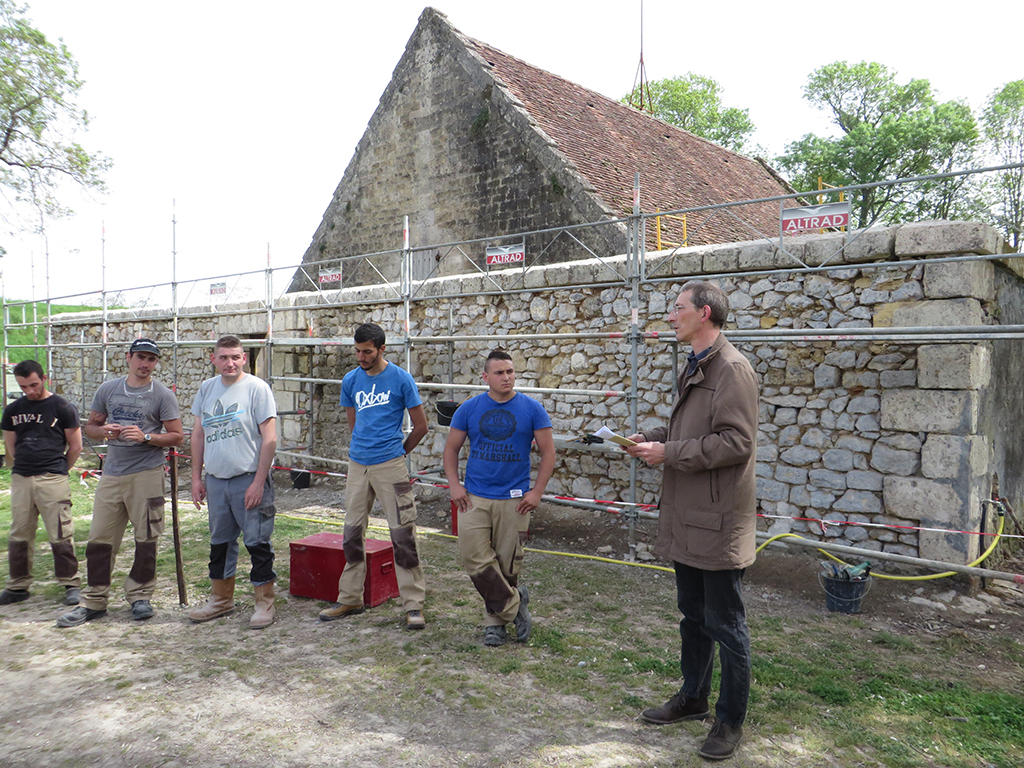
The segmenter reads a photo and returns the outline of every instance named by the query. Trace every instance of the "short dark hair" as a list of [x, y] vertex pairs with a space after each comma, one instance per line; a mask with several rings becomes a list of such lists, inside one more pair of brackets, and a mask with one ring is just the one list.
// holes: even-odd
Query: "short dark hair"
[[225, 335], [220, 337], [215, 344], [215, 350], [223, 348], [228, 349], [239, 348], [243, 348], [243, 344], [240, 338], [234, 335]]
[[727, 294], [718, 286], [710, 281], [687, 281], [681, 288], [680, 293], [690, 292], [693, 305], [699, 310], [706, 306], [711, 308], [710, 322], [717, 328], [722, 328], [727, 320], [730, 308]]
[[384, 346], [386, 342], [386, 338], [384, 330], [379, 326], [373, 323], [364, 323], [357, 328], [354, 335], [354, 339], [355, 343], [373, 342], [375, 348], [379, 349]]
[[13, 369], [13, 374], [17, 377], [26, 378], [36, 373], [40, 379], [45, 379], [45, 374], [41, 364], [34, 360], [25, 360], [15, 365]]
[[485, 373], [489, 371], [489, 362], [492, 360], [506, 360], [511, 361], [512, 359], [511, 355], [505, 350], [500, 348], [496, 348], [489, 353], [485, 361], [484, 369]]

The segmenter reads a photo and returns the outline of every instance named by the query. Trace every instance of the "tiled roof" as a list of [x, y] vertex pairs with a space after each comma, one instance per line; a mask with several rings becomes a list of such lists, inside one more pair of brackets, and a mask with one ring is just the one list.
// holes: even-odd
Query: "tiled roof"
[[[476, 40], [463, 38], [491, 67], [492, 75], [503, 82], [595, 190], [605, 205], [619, 217], [632, 212], [634, 173], [640, 171], [641, 211], [649, 213], [782, 195], [790, 192], [760, 162], [725, 149], [709, 141], [538, 68]], [[778, 234], [778, 203], [770, 203], [731, 209], [750, 226], [745, 225], [726, 212], [689, 214], [687, 223], [690, 245], [740, 241]], [[664, 220], [662, 238], [679, 241], [681, 224]], [[654, 249], [653, 225], [647, 232], [647, 248]]]

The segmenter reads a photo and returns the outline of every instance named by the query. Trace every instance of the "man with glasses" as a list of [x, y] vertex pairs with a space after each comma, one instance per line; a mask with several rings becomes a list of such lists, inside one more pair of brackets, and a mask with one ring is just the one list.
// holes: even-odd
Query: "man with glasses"
[[656, 554], [673, 562], [676, 576], [678, 608], [684, 616], [680, 622], [682, 687], [665, 705], [643, 711], [641, 717], [647, 722], [661, 725], [687, 720], [703, 720], [710, 714], [708, 703], [716, 642], [721, 663], [721, 681], [713, 728], [698, 752], [707, 759], [729, 758], [739, 745], [749, 697], [751, 653], [742, 592], [743, 571], [755, 560], [755, 453], [758, 419], [758, 384], [750, 362], [720, 333], [729, 313], [728, 297], [717, 285], [693, 280], [684, 285], [669, 315], [678, 342], [691, 346], [685, 369], [681, 373], [669, 425], [630, 436], [638, 444], [625, 450], [652, 466], [664, 466]]

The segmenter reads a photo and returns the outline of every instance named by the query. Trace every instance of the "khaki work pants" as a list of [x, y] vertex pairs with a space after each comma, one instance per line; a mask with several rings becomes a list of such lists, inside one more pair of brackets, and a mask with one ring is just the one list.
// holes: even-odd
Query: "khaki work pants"
[[53, 554], [56, 582], [65, 587], [78, 587], [80, 583], [73, 539], [74, 525], [71, 513], [72, 506], [68, 475], [50, 473], [33, 476], [11, 475], [11, 526], [8, 546], [9, 560], [9, 577], [6, 588], [14, 590], [27, 590], [31, 587], [36, 534], [40, 516], [47, 532]]
[[151, 600], [156, 584], [157, 541], [164, 528], [164, 468], [159, 467], [123, 476], [103, 475], [95, 493], [93, 516], [86, 552], [87, 566], [87, 585], [83, 591], [81, 604], [92, 610], [105, 610], [108, 604], [113, 568], [128, 522], [132, 524], [135, 541], [134, 562], [125, 582], [126, 599], [129, 604], [142, 599]]
[[524, 554], [524, 542], [529, 531], [530, 514], [521, 515], [515, 511], [520, 499], [493, 500], [469, 494], [469, 509], [458, 514], [458, 537], [460, 556], [464, 567], [484, 601], [485, 607], [485, 626], [504, 625], [514, 619], [518, 612], [520, 597], [517, 586]]
[[404, 611], [422, 610], [426, 594], [424, 573], [419, 561], [415, 535], [415, 523], [417, 511], [404, 456], [375, 465], [362, 465], [350, 460], [346, 486], [346, 511], [343, 546], [346, 564], [339, 581], [339, 603], [346, 605], [363, 605], [364, 584], [366, 577], [366, 565], [364, 540], [370, 512], [375, 500], [379, 501], [387, 519], [394, 551], [397, 581]]

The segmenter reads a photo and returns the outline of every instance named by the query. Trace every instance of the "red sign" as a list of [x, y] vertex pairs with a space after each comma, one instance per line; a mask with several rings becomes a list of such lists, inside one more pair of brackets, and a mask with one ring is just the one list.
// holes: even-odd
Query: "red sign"
[[521, 262], [525, 262], [525, 243], [521, 243], [511, 246], [486, 247], [486, 265], [501, 265]]
[[809, 207], [783, 209], [782, 214], [783, 232], [791, 234], [807, 230], [845, 227], [849, 225], [850, 213], [850, 202], [841, 202]]
[[342, 280], [342, 269], [337, 269], [335, 270], [321, 270], [319, 274], [319, 284], [338, 282]]

